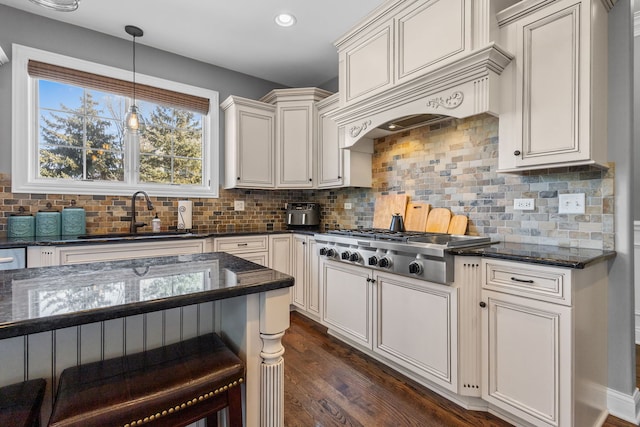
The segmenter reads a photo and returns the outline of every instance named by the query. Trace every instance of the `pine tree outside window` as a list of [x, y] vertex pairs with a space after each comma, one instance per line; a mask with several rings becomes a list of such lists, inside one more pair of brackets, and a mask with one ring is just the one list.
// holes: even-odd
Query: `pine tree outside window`
[[[14, 46], [13, 65], [14, 75], [22, 77], [14, 80], [14, 105], [18, 106], [14, 119], [12, 174], [13, 192], [80, 194], [127, 194], [142, 189], [156, 196], [218, 197], [218, 93], [138, 74], [136, 86], [137, 104], [147, 123], [147, 128], [141, 136], [124, 132], [123, 121], [131, 100], [130, 72], [19, 46]], [[28, 144], [20, 143], [26, 139]]]

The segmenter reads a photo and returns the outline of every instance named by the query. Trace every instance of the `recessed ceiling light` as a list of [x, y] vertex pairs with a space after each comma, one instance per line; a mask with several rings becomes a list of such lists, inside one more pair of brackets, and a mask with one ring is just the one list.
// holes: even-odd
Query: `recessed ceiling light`
[[75, 11], [78, 7], [79, 0], [29, 0], [32, 2], [43, 7], [53, 10], [58, 11], [62, 11], [66, 12]]
[[283, 13], [276, 16], [275, 19], [276, 24], [282, 27], [289, 27], [293, 26], [296, 22], [296, 18], [292, 15], [287, 13]]

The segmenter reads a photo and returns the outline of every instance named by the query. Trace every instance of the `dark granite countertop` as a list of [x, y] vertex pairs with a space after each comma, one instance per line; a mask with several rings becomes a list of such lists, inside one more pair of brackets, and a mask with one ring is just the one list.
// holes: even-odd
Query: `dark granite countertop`
[[591, 264], [607, 260], [615, 257], [617, 252], [594, 249], [572, 248], [519, 243], [498, 243], [493, 245], [479, 248], [459, 249], [450, 251], [451, 253], [462, 256], [469, 255], [539, 264], [581, 269]]
[[25, 247], [30, 246], [51, 246], [92, 244], [101, 243], [121, 243], [147, 241], [157, 241], [179, 239], [199, 239], [213, 237], [228, 237], [253, 235], [286, 234], [301, 234], [312, 235], [318, 232], [318, 230], [306, 229], [292, 230], [260, 231], [235, 231], [222, 232], [203, 230], [188, 232], [165, 231], [156, 233], [150, 232], [141, 232], [134, 235], [127, 233], [89, 234], [83, 236], [69, 235], [46, 237], [12, 238], [4, 236], [0, 236], [0, 249]]
[[84, 324], [116, 318], [267, 291], [293, 286], [294, 279], [290, 276], [225, 253], [206, 253], [202, 254], [163, 257], [51, 267], [0, 271], [0, 339]]

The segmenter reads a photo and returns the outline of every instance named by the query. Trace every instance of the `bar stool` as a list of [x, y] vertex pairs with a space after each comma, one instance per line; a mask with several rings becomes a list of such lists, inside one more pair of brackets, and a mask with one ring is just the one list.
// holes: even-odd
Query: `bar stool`
[[130, 427], [148, 424], [152, 427], [183, 427], [205, 417], [208, 427], [217, 427], [217, 412], [228, 406], [230, 427], [242, 427], [241, 384], [244, 380], [245, 368], [242, 362], [222, 341], [215, 333], [202, 336], [156, 349], [65, 369], [61, 375], [52, 414], [48, 426], [54, 427], [119, 426]]
[[40, 427], [40, 412], [47, 382], [43, 379], [34, 379], [25, 382], [13, 384], [0, 388], [0, 426], [29, 427]]

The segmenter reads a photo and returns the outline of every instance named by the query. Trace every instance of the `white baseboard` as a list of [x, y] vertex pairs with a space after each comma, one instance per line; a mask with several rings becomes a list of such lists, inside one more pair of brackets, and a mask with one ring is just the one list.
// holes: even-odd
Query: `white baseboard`
[[[636, 311], [635, 314], [635, 344], [640, 345], [640, 311]], [[635, 268], [636, 274], [640, 274], [640, 266], [636, 266], [636, 270]], [[640, 290], [636, 290], [636, 292], [640, 291]]]
[[640, 393], [637, 387], [634, 391], [632, 396], [610, 389], [607, 392], [607, 404], [610, 415], [611, 415], [640, 426]]

